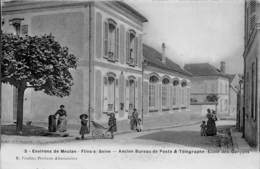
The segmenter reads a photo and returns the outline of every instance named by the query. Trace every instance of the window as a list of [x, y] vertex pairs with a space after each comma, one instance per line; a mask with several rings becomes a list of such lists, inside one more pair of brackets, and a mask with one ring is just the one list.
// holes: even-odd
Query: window
[[115, 111], [116, 109], [116, 86], [118, 82], [116, 78], [115, 79], [115, 74], [111, 73], [108, 73], [104, 78], [104, 83], [103, 81], [104, 86], [103, 97], [103, 110], [106, 111]]
[[168, 91], [169, 87], [169, 81], [170, 83], [169, 79], [165, 78], [164, 80], [163, 78], [162, 85], [162, 105], [164, 108], [168, 106], [169, 104], [169, 89]]
[[110, 19], [107, 19], [109, 20], [105, 21], [104, 32], [104, 58], [108, 59], [110, 61], [118, 61], [119, 59], [119, 27], [118, 29], [117, 24], [114, 20]]
[[179, 80], [178, 79], [174, 79], [176, 80], [173, 80], [173, 98], [172, 96], [173, 100], [173, 106], [176, 106], [177, 104], [177, 94], [178, 96], [177, 89], [179, 84]]
[[126, 47], [127, 63], [128, 64], [132, 66], [138, 65], [137, 64], [137, 57], [138, 53], [137, 55], [138, 49], [138, 42], [136, 34], [137, 33], [133, 30], [129, 30], [127, 33], [126, 39], [127, 41]]
[[[9, 21], [10, 25], [14, 25], [13, 26], [15, 30], [15, 34], [17, 35], [20, 35], [21, 33], [21, 22], [25, 19], [21, 18], [14, 18], [10, 20]], [[28, 26], [27, 27], [28, 29]], [[23, 35], [23, 32], [22, 33]]]
[[158, 94], [157, 87], [157, 83], [159, 80], [156, 76], [152, 76], [150, 77], [149, 90], [149, 107], [153, 109], [155, 109], [157, 106], [156, 99]]
[[184, 81], [182, 81], [181, 86], [181, 103], [184, 107], [186, 104], [185, 102], [186, 98], [186, 89], [187, 83], [184, 79]]

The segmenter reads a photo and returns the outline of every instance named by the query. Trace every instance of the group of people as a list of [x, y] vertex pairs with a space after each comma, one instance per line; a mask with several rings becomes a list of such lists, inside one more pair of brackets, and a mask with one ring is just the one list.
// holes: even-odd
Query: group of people
[[[57, 126], [57, 131], [61, 132], [65, 132], [67, 129], [67, 113], [64, 105], [60, 105], [60, 107], [54, 115], [56, 118], [58, 115]], [[131, 130], [136, 130], [137, 132], [141, 132], [142, 130], [142, 121], [140, 117], [139, 119], [139, 115], [136, 109], [134, 108], [129, 118], [130, 120], [130, 126]], [[118, 131], [117, 130], [117, 126], [115, 114], [114, 112], [105, 112], [104, 114], [108, 115], [109, 116], [108, 123], [108, 127], [107, 132], [110, 132], [111, 134], [111, 138], [114, 138], [114, 132]], [[79, 133], [81, 135], [81, 139], [84, 139], [85, 134], [89, 134], [90, 130], [89, 129], [88, 122], [89, 124], [88, 115], [86, 114], [81, 114], [79, 117], [81, 121], [81, 125]]]
[[204, 121], [203, 120], [201, 126], [200, 124], [201, 130], [201, 136], [215, 136], [217, 134], [217, 130], [215, 121], [217, 121], [217, 118], [216, 111], [214, 110], [207, 109], [207, 114], [206, 116], [208, 120], [207, 119], [207, 123]]

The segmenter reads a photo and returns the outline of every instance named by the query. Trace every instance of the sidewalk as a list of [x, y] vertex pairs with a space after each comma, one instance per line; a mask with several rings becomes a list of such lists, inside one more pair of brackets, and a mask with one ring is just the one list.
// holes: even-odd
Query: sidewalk
[[249, 145], [245, 140], [246, 139], [242, 138], [242, 133], [237, 131], [235, 128], [232, 128], [231, 132], [232, 132], [231, 134], [233, 143], [234, 151], [237, 152], [247, 152], [255, 150], [251, 147]]
[[[16, 143], [21, 144], [19, 143], [26, 144], [49, 144], [67, 142], [74, 142], [76, 137], [79, 137], [79, 132], [77, 129], [73, 128], [69, 128], [66, 133], [70, 134], [68, 135], [70, 136], [64, 137], [58, 136], [60, 137], [54, 136], [58, 134], [57, 133], [53, 133], [53, 135], [47, 136], [41, 136], [43, 135], [35, 136], [26, 136], [8, 135], [2, 135], [1, 140], [2, 143]], [[173, 128], [177, 127], [188, 126], [198, 124], [201, 122], [199, 121], [194, 120], [194, 121], [185, 122], [177, 123], [172, 124], [172, 125], [156, 127], [142, 130], [144, 131], [163, 130], [161, 129]], [[120, 135], [130, 133], [132, 133], [136, 131], [127, 130], [123, 130], [116, 133], [114, 134], [116, 135]], [[90, 132], [90, 134], [85, 136], [88, 139], [93, 139]]]

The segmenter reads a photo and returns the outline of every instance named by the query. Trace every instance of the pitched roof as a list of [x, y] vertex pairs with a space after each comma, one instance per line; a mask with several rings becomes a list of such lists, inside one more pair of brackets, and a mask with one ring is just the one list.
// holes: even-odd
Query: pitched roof
[[226, 74], [227, 78], [228, 77], [230, 82], [232, 82], [236, 75], [237, 74]]
[[[4, 5], [3, 12], [11, 10], [15, 10], [20, 9], [20, 10], [25, 9], [39, 8], [56, 6], [63, 5], [71, 6], [72, 5], [87, 4], [91, 2], [95, 2], [96, 1], [86, 0], [69, 1], [65, 0], [61, 1], [62, 0], [55, 0], [51, 1], [41, 0], [36, 1], [28, 0], [5, 0], [4, 3]], [[128, 11], [132, 16], [136, 17], [142, 21], [143, 22], [147, 22], [148, 20], [139, 12], [131, 6], [124, 2], [120, 1], [108, 1], [109, 4], [113, 4], [116, 6], [120, 7], [126, 11]]]
[[209, 64], [210, 63], [195, 63], [193, 64], [187, 64], [184, 66], [184, 70], [188, 71], [189, 72], [194, 76], [220, 76], [228, 78], [226, 74], [223, 73], [218, 69], [214, 66]]
[[173, 73], [177, 73], [176, 72], [186, 76], [190, 76], [192, 75], [188, 72], [184, 70], [177, 64], [168, 58], [166, 56], [166, 61], [165, 65], [162, 61], [162, 54], [153, 48], [145, 44], [143, 44], [143, 55], [145, 60], [147, 64], [148, 65], [156, 67], [164, 70], [169, 71]]

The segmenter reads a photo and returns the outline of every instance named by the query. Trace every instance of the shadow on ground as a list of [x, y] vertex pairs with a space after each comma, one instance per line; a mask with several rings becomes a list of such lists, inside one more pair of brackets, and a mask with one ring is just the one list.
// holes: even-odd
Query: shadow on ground
[[220, 147], [219, 142], [219, 137], [217, 136], [210, 136], [204, 137], [206, 136], [200, 136], [200, 132], [196, 131], [161, 131], [141, 136], [136, 138], [136, 139], [151, 140], [155, 141], [164, 142], [182, 145], [185, 146], [195, 147], [206, 148], [216, 148]]
[[[46, 128], [37, 126], [29, 125], [31, 126], [23, 125], [23, 131], [21, 135], [22, 136], [42, 136], [46, 135], [47, 132], [48, 134], [48, 130]], [[16, 129], [16, 125], [15, 124], [12, 124], [8, 125], [1, 125], [1, 134], [8, 135], [17, 135]]]

